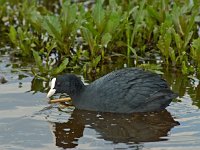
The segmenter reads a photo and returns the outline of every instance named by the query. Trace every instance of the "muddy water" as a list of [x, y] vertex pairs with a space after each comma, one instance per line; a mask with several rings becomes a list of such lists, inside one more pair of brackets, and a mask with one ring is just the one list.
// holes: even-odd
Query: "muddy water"
[[105, 113], [97, 113], [77, 110], [72, 107], [61, 109], [57, 104], [50, 105], [46, 99], [47, 83], [40, 80], [35, 80], [28, 71], [21, 71], [31, 67], [19, 61], [21, 60], [12, 60], [7, 53], [2, 53], [0, 57], [0, 75], [5, 76], [8, 82], [0, 85], [0, 149], [7, 150], [17, 150], [30, 149], [47, 150], [66, 149], [70, 148], [75, 149], [154, 149], [200, 149], [200, 112], [199, 108], [200, 104], [199, 83], [198, 79], [185, 77], [181, 74], [165, 73], [164, 77], [171, 85], [174, 91], [180, 94], [179, 98], [168, 107], [166, 111], [158, 113], [127, 115], [120, 115]]

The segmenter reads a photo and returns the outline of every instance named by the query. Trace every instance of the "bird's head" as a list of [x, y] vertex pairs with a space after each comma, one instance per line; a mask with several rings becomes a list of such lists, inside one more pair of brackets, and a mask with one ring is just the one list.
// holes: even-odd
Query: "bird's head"
[[57, 93], [65, 93], [69, 95], [70, 97], [76, 95], [83, 89], [84, 85], [82, 81], [76, 76], [72, 74], [64, 74], [52, 79], [50, 89], [47, 95], [47, 99], [48, 98], [52, 96]]

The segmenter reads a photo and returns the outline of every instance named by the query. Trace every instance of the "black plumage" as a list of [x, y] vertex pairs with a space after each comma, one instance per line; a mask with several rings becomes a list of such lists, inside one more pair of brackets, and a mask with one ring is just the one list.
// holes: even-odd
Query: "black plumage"
[[66, 93], [72, 98], [72, 102], [76, 108], [81, 109], [95, 111], [107, 112], [124, 113], [143, 112], [156, 111], [161, 110], [167, 107], [170, 103], [177, 95], [172, 92], [168, 86], [165, 80], [160, 77], [161, 76], [154, 73], [136, 68], [125, 68], [120, 70], [114, 71], [100, 78], [88, 85], [84, 85], [79, 78], [72, 74], [67, 74], [57, 77], [55, 85], [56, 93]]

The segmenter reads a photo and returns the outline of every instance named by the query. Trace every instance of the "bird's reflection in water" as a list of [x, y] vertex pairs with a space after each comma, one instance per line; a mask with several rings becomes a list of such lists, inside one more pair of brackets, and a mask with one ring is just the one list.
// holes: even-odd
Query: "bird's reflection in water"
[[79, 110], [75, 109], [67, 123], [55, 123], [54, 133], [56, 137], [56, 145], [63, 148], [72, 148], [78, 146], [78, 141], [83, 135], [84, 128], [89, 128], [93, 129], [101, 135], [97, 138], [101, 138], [108, 141], [112, 141], [114, 143], [127, 143], [125, 144], [144, 142], [151, 142], [155, 141], [168, 140], [165, 138], [170, 130], [170, 129], [179, 124], [178, 122], [174, 120], [169, 112], [165, 110], [161, 112], [151, 113], [145, 113], [126, 115], [128, 114], [122, 114], [102, 113], [94, 112]]

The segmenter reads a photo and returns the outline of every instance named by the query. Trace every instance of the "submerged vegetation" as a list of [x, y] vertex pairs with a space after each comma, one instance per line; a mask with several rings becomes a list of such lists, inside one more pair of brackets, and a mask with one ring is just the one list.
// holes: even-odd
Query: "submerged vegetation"
[[32, 69], [33, 74], [40, 77], [44, 77], [48, 75], [53, 76], [66, 70], [73, 71], [81, 71], [87, 73], [100, 70], [104, 64], [110, 64], [117, 63], [118, 58], [123, 59], [123, 63], [129, 66], [136, 66], [158, 71], [164, 67], [167, 69], [181, 70], [183, 74], [200, 73], [200, 31], [199, 27], [200, 19], [200, 9], [199, 0], [185, 0], [184, 2], [180, 0], [164, 0], [158, 1], [148, 0], [135, 0], [131, 1], [127, 0], [114, 0], [104, 1], [102, 0], [81, 2], [59, 1], [55, 1], [51, 8], [44, 4], [50, 1], [36, 1], [30, 0], [22, 1], [0, 0], [0, 22], [2, 35], [7, 36], [9, 45], [13, 48], [13, 52], [16, 56], [29, 59], [35, 61], [35, 65]]

